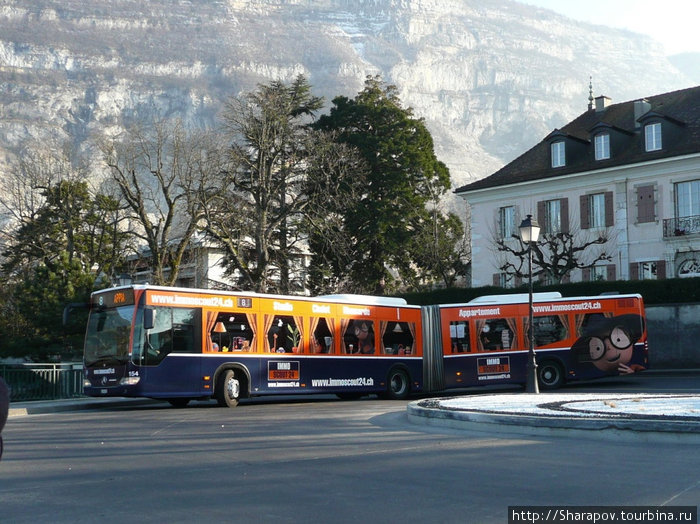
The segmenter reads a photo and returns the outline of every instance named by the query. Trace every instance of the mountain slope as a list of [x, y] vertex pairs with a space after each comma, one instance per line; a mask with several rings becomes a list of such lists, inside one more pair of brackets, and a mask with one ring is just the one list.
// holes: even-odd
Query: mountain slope
[[693, 85], [659, 51], [651, 39], [623, 31], [574, 22], [551, 12], [506, 0], [151, 0], [5, 0], [0, 10], [0, 162], [27, 137], [56, 132], [82, 146], [91, 133], [118, 130], [128, 119], [178, 115], [192, 122], [213, 124], [225, 98], [274, 79], [289, 81], [301, 72], [308, 77], [316, 92], [329, 100], [338, 95], [355, 96], [368, 74], [378, 74], [398, 87], [402, 101], [424, 118], [435, 139], [438, 156], [449, 164], [456, 186], [489, 174], [586, 108], [590, 75], [596, 92], [620, 101]]

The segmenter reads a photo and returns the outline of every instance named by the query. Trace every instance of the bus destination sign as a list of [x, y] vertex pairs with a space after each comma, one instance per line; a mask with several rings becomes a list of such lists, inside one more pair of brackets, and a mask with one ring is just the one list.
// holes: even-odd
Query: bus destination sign
[[111, 290], [93, 295], [92, 305], [98, 307], [117, 307], [129, 305], [134, 305], [134, 291], [130, 288], [119, 288], [117, 289]]

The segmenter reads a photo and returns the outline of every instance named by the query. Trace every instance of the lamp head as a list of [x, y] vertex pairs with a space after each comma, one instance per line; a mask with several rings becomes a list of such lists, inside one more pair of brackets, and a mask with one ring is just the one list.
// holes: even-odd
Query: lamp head
[[521, 240], [525, 243], [528, 244], [532, 242], [537, 242], [539, 235], [540, 231], [540, 227], [536, 220], [531, 217], [533, 216], [528, 214], [526, 218], [522, 221], [519, 227]]

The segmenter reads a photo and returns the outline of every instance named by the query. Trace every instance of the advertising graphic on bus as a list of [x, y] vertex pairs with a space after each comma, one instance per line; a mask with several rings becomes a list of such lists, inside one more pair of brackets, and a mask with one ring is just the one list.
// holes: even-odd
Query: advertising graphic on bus
[[[98, 291], [92, 294], [84, 348], [85, 394], [92, 396], [148, 397], [167, 400], [176, 406], [185, 406], [190, 400], [214, 398], [220, 405], [234, 407], [241, 398], [274, 394], [333, 393], [346, 399], [373, 393], [397, 400], [413, 394], [491, 384], [525, 383], [529, 336], [529, 303], [527, 295], [498, 295], [481, 297], [465, 304], [411, 306], [402, 299], [348, 295], [317, 297], [294, 297], [135, 285]], [[533, 330], [540, 388], [556, 388], [571, 380], [633, 373], [646, 368], [648, 361], [643, 301], [639, 295], [612, 295], [593, 297], [562, 298], [559, 293], [535, 293], [533, 303]]]

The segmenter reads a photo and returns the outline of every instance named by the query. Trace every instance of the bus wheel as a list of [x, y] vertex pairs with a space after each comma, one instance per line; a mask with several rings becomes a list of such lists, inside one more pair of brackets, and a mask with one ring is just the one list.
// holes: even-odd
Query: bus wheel
[[187, 398], [174, 398], [172, 399], [168, 399], [168, 401], [171, 405], [172, 406], [176, 408], [183, 408], [187, 406], [191, 399]]
[[216, 400], [220, 406], [232, 408], [237, 406], [240, 396], [240, 381], [238, 380], [234, 371], [229, 369], [224, 372], [223, 379], [218, 382], [216, 388]]
[[388, 375], [386, 396], [392, 400], [404, 400], [408, 395], [410, 390], [410, 386], [408, 374], [403, 368], [393, 368]]
[[562, 366], [556, 361], [549, 360], [538, 363], [537, 374], [540, 388], [548, 390], [557, 389], [564, 384], [564, 374]]

